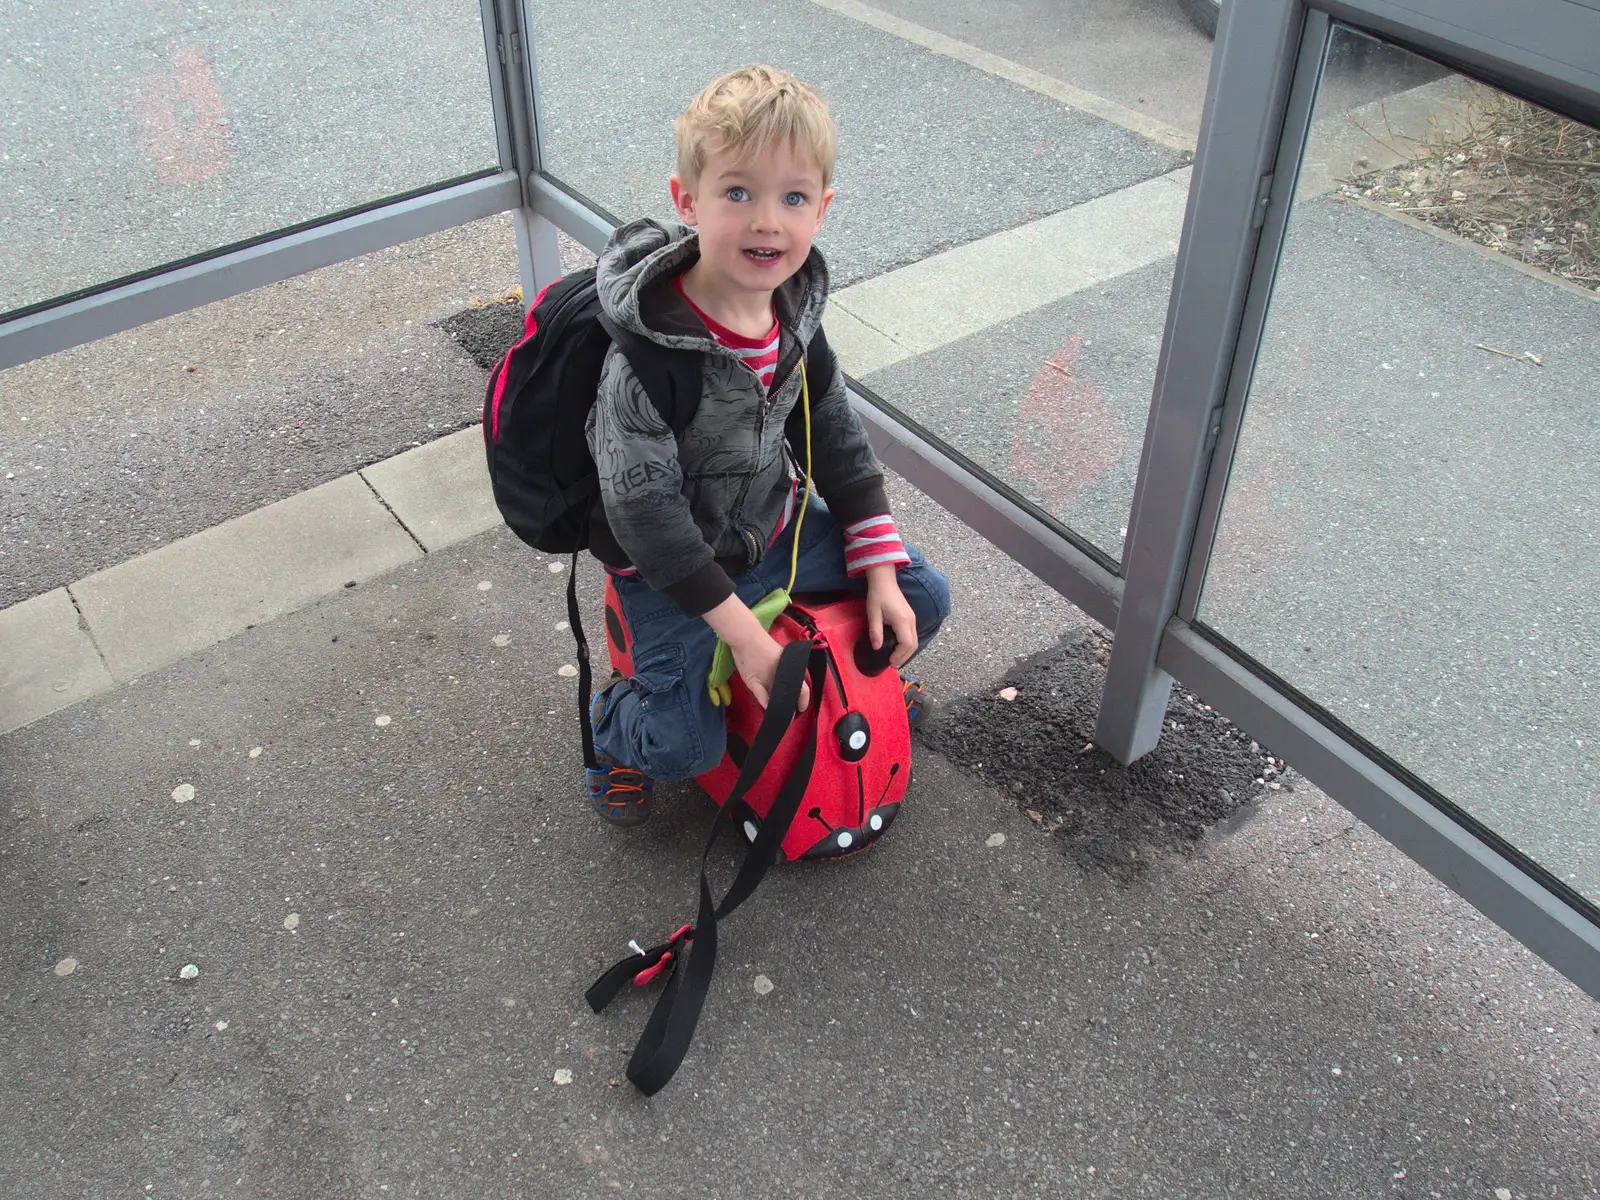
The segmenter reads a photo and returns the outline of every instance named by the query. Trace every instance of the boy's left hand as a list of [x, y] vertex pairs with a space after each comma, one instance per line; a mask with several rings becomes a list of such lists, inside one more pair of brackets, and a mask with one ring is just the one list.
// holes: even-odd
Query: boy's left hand
[[883, 647], [885, 625], [894, 631], [898, 642], [889, 662], [898, 669], [917, 651], [918, 644], [915, 614], [899, 588], [896, 568], [890, 564], [869, 568], [866, 574], [867, 584], [866, 609], [869, 637], [874, 650]]

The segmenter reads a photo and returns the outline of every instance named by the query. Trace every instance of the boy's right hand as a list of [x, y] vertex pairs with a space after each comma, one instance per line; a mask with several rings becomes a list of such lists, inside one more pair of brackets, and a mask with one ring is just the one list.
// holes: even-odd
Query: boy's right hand
[[[737, 672], [764, 710], [769, 706], [772, 687], [783, 647], [763, 629], [759, 638], [752, 637], [743, 646], [729, 642]], [[810, 701], [809, 681], [802, 680], [799, 696], [798, 713], [807, 711]]]

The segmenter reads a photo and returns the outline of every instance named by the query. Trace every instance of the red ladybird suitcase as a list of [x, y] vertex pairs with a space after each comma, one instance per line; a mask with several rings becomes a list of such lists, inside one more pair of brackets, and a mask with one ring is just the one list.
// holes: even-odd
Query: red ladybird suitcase
[[[781, 845], [788, 860], [833, 858], [867, 849], [893, 823], [910, 778], [910, 732], [902, 686], [885, 653], [873, 653], [867, 640], [865, 608], [859, 597], [828, 600], [799, 599], [773, 623], [772, 634], [780, 644], [808, 640], [829, 650], [829, 669], [818, 712], [818, 749], [805, 799]], [[727, 803], [764, 712], [736, 673], [730, 681], [733, 699], [727, 710], [727, 752], [717, 766], [697, 780], [718, 805]], [[788, 731], [768, 767], [730, 813], [748, 841], [754, 841], [780, 787], [793, 770], [806, 736], [799, 720]], [[605, 620], [611, 665], [624, 676], [632, 676], [632, 642], [617, 593], [607, 577]]]
[[[910, 730], [901, 680], [887, 662], [892, 643], [874, 652], [867, 639], [864, 603], [852, 597], [832, 600], [796, 600], [775, 620], [771, 633], [783, 647], [769, 707], [764, 711], [735, 673], [726, 717], [727, 749], [722, 761], [698, 780], [723, 809], [712, 828], [702, 861], [698, 918], [663, 941], [612, 966], [585, 993], [592, 1010], [599, 1013], [630, 983], [641, 986], [665, 975], [666, 985], [628, 1064], [627, 1078], [648, 1096], [668, 1083], [686, 1054], [708, 990], [716, 959], [718, 923], [748, 897], [780, 854], [791, 860], [835, 858], [868, 849], [896, 817], [910, 778]], [[720, 903], [713, 898], [705, 866], [718, 836], [735, 823], [750, 847]], [[611, 662], [624, 676], [632, 673], [632, 641], [615, 590], [608, 577], [605, 619]], [[812, 701], [805, 714], [794, 715], [801, 683], [809, 679]]]

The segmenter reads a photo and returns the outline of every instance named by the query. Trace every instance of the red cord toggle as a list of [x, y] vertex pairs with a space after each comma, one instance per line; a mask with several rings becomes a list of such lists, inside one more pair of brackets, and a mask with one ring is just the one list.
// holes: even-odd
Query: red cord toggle
[[675, 955], [671, 947], [675, 947], [682, 941], [692, 939], [693, 924], [685, 924], [672, 934], [668, 941], [666, 949], [659, 960], [635, 974], [633, 980], [634, 986], [645, 986], [664, 972]]
[[643, 986], [648, 984], [664, 971], [673, 957], [672, 951], [667, 951], [655, 964], [639, 972], [633, 977], [634, 986]]

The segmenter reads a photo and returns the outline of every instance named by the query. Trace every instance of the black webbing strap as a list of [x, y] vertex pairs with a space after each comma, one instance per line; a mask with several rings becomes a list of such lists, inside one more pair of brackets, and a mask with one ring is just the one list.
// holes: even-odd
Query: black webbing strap
[[645, 1095], [653, 1095], [672, 1078], [687, 1052], [709, 989], [717, 955], [717, 924], [751, 895], [775, 861], [808, 787], [815, 759], [819, 702], [802, 719], [809, 719], [809, 731], [798, 762], [790, 772], [720, 904], [713, 900], [707, 869], [708, 859], [736, 804], [763, 773], [795, 717], [801, 686], [809, 674], [813, 697], [821, 696], [827, 665], [826, 652], [808, 641], [786, 644], [777, 669], [769, 704], [734, 787], [710, 831], [701, 859], [699, 912], [694, 925], [681, 927], [669, 940], [615, 964], [586, 991], [586, 999], [595, 1013], [601, 1012], [631, 980], [644, 984], [666, 970], [668, 980], [628, 1064], [627, 1076]]
[[592, 770], [599, 770], [594, 747], [594, 735], [590, 715], [592, 676], [589, 646], [583, 631], [576, 589], [579, 552], [574, 551], [569, 564], [567, 594], [568, 619], [576, 645], [579, 677], [578, 698], [583, 754], [586, 767]]

